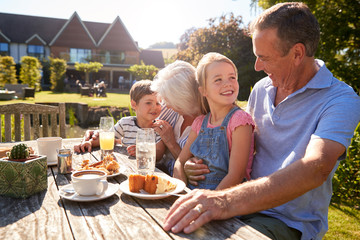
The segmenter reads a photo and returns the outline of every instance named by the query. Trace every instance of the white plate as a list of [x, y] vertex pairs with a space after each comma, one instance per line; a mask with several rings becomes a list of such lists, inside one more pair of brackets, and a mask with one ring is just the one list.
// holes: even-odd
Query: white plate
[[160, 176], [170, 181], [174, 184], [176, 184], [176, 189], [168, 193], [157, 194], [139, 193], [130, 192], [129, 187], [129, 180], [127, 180], [121, 183], [120, 185], [120, 189], [123, 193], [139, 198], [144, 199], [148, 199], [152, 200], [165, 198], [171, 196], [171, 193], [175, 194], [180, 192], [184, 190], [185, 186], [185, 183], [182, 181], [178, 179], [175, 178]]
[[[107, 178], [109, 178], [117, 176], [124, 173], [126, 171], [126, 167], [124, 165], [120, 165], [120, 166], [117, 173], [111, 175], [107, 175]], [[77, 168], [72, 170], [75, 171], [79, 171], [79, 169], [81, 170], [85, 170], [85, 169]], [[96, 168], [92, 169], [90, 170], [96, 170]], [[100, 170], [102, 169], [97, 169]]]
[[100, 200], [107, 198], [113, 195], [118, 191], [119, 187], [119, 185], [118, 184], [108, 183], [108, 189], [106, 190], [104, 194], [100, 195], [82, 196], [76, 193], [68, 193], [63, 190], [73, 190], [73, 186], [70, 184], [64, 186], [60, 188], [59, 193], [59, 195], [63, 198], [74, 201], [83, 202], [97, 201]]

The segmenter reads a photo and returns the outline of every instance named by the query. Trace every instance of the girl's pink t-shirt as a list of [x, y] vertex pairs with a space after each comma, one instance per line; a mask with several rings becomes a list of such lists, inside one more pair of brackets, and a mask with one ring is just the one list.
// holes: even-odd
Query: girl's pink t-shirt
[[[252, 126], [254, 131], [255, 125], [255, 124], [250, 114], [242, 110], [237, 110], [232, 116], [229, 121], [227, 128], [227, 137], [229, 148], [229, 154], [231, 154], [232, 140], [232, 133], [235, 129], [235, 128], [239, 126], [250, 125]], [[249, 181], [252, 168], [252, 167], [254, 148], [254, 133], [252, 133], [252, 138], [251, 147], [249, 155], [249, 158], [246, 171], [246, 177]], [[196, 118], [193, 122], [192, 127], [191, 125], [192, 130], [196, 132], [198, 136], [202, 123], [206, 115], [201, 115]], [[215, 126], [215, 125], [210, 124], [209, 120], [207, 126], [209, 128], [214, 128], [220, 126], [220, 125]], [[211, 112], [210, 115], [209, 119], [211, 119]]]

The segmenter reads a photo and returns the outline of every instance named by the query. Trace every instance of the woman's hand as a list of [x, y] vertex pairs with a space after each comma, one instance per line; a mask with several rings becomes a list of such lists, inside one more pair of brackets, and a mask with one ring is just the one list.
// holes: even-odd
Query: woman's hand
[[154, 130], [158, 133], [165, 144], [171, 142], [175, 142], [175, 138], [173, 129], [171, 125], [166, 121], [162, 120], [157, 120], [153, 125]]
[[130, 156], [136, 156], [136, 145], [131, 145], [127, 147], [127, 151]]
[[186, 175], [188, 179], [188, 182], [193, 185], [196, 186], [198, 185], [198, 181], [204, 180], [206, 178], [204, 174], [206, 174], [210, 172], [210, 171], [207, 165], [205, 164], [203, 164], [203, 160], [195, 157], [194, 157], [187, 160], [184, 166], [184, 170]]

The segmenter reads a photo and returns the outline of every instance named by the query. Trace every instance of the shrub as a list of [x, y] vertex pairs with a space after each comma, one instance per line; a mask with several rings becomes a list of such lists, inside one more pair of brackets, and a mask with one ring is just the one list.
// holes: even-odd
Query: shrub
[[40, 88], [40, 81], [41, 77], [40, 70], [42, 66], [37, 58], [28, 56], [22, 56], [20, 63], [21, 61], [20, 80], [23, 82], [21, 83], [28, 84], [30, 88], [31, 87], [38, 89]]
[[16, 74], [15, 62], [13, 58], [14, 57], [8, 56], [2, 56], [4, 57], [0, 57], [0, 67], [0, 86], [3, 86], [8, 83], [11, 84], [15, 84], [17, 83]]
[[64, 88], [64, 81], [67, 65], [65, 60], [64, 59], [54, 58], [50, 58], [50, 69], [51, 73], [50, 78], [51, 86], [51, 90], [58, 92], [63, 92]]
[[137, 80], [146, 79], [153, 80], [159, 69], [153, 65], [145, 65], [143, 61], [142, 60], [140, 65], [132, 65], [127, 71], [131, 73]]
[[359, 208], [360, 198], [360, 122], [355, 130], [350, 146], [349, 146], [346, 159], [341, 161], [333, 179], [333, 190], [334, 188], [332, 199], [333, 203], [350, 205]]

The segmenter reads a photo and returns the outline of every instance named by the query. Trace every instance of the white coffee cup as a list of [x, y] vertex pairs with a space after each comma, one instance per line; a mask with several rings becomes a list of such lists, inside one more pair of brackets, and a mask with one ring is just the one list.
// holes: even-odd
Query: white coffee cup
[[47, 157], [47, 163], [50, 164], [56, 164], [57, 162], [57, 149], [61, 149], [62, 147], [62, 138], [60, 137], [42, 137], [44, 138], [39, 138], [37, 139], [38, 151], [39, 155], [46, 155]]
[[72, 185], [76, 193], [80, 195], [88, 196], [93, 195], [101, 195], [106, 191], [108, 187], [108, 183], [106, 179], [106, 172], [98, 170], [82, 170], [80, 171], [76, 171], [72, 173], [71, 177], [72, 181]]

